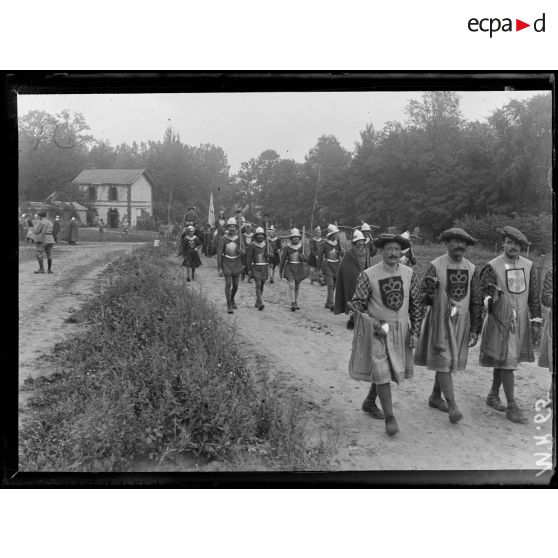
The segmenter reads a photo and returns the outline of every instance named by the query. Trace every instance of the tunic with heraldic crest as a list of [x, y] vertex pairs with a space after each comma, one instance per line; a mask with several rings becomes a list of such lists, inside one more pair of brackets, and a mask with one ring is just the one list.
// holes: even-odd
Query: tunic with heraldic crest
[[399, 263], [394, 271], [386, 271], [383, 261], [363, 271], [359, 276], [352, 303], [358, 311], [375, 319], [386, 321], [389, 327], [385, 341], [373, 337], [372, 342], [374, 355], [371, 373], [371, 381], [377, 384], [388, 383], [392, 380], [398, 383], [404, 374], [407, 379], [413, 375], [412, 349], [408, 348], [407, 336], [410, 322], [411, 332], [415, 335], [419, 334], [422, 317], [422, 309], [418, 298], [419, 284], [415, 273], [411, 268]]
[[427, 268], [425, 277], [437, 278], [440, 284], [432, 295], [429, 291], [427, 278], [422, 281], [419, 297], [428, 307], [421, 331], [414, 359], [415, 364], [425, 366], [430, 370], [441, 372], [452, 372], [464, 370], [467, 362], [469, 338], [470, 331], [479, 334], [482, 323], [482, 300], [479, 276], [475, 271], [475, 265], [464, 258], [459, 262], [454, 261], [445, 253], [431, 262]]
[[224, 234], [219, 240], [217, 248], [218, 268], [222, 269], [224, 275], [229, 275], [234, 276], [240, 274], [244, 268], [240, 255], [240, 242], [238, 234], [231, 236]]
[[541, 310], [535, 270], [531, 261], [521, 256], [512, 261], [504, 255], [500, 255], [486, 264], [481, 273], [481, 287], [483, 296], [494, 295], [492, 285], [497, 285], [500, 290], [493, 304], [493, 311], [486, 316], [482, 332], [482, 341], [480, 349], [480, 362], [482, 366], [511, 370], [516, 369], [519, 362], [534, 362], [534, 355], [530, 335], [529, 318], [540, 318]]

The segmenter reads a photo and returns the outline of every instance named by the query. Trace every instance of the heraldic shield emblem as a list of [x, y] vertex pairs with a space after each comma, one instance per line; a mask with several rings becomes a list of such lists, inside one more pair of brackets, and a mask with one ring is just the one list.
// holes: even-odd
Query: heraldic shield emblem
[[506, 281], [508, 290], [510, 293], [517, 294], [523, 293], [526, 289], [526, 282], [525, 273], [523, 268], [517, 269], [506, 269]]
[[469, 271], [466, 269], [447, 269], [447, 289], [449, 297], [454, 301], [458, 302], [464, 299], [468, 293], [469, 279]]
[[403, 304], [404, 297], [403, 284], [403, 280], [399, 275], [379, 280], [379, 285], [381, 294], [382, 302], [388, 309], [395, 311], [399, 310]]

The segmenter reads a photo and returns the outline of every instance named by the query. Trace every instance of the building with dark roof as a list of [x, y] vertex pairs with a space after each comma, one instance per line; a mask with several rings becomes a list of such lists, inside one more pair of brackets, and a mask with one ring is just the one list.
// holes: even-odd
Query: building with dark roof
[[103, 219], [107, 226], [114, 228], [126, 221], [132, 227], [136, 227], [139, 220], [149, 220], [153, 214], [152, 203], [152, 195], [153, 183], [144, 169], [89, 169], [83, 171], [72, 181], [72, 185], [77, 186], [88, 199], [89, 207], [94, 209], [97, 213], [98, 219]]

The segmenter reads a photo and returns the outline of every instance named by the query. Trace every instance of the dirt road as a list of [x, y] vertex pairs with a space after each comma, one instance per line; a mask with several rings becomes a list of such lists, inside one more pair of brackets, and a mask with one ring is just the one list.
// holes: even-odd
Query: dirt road
[[73, 310], [77, 310], [91, 294], [92, 287], [100, 273], [110, 261], [140, 245], [135, 243], [101, 242], [86, 242], [74, 246], [64, 245], [56, 245], [53, 250], [53, 274], [38, 275], [33, 273], [38, 267], [36, 260], [25, 261], [19, 264], [19, 385], [23, 383], [28, 376], [36, 377], [49, 372], [48, 364], [40, 357], [49, 353], [57, 342], [74, 333], [82, 326], [65, 322]]
[[[346, 317], [334, 315], [323, 307], [327, 289], [304, 281], [300, 293], [300, 310], [291, 313], [286, 280], [265, 285], [263, 312], [254, 308], [254, 285], [242, 281], [236, 298], [239, 308], [232, 316], [227, 315], [224, 300], [224, 280], [218, 277], [215, 258], [203, 258], [194, 283], [184, 283], [184, 288], [194, 288], [216, 304], [225, 319], [235, 321], [244, 347], [257, 353], [272, 373], [306, 400], [309, 408], [315, 408], [316, 430], [338, 436], [340, 446], [336, 461], [339, 470], [537, 469], [535, 452], [550, 451], [549, 446], [536, 446], [535, 437], [552, 433], [551, 420], [535, 425], [535, 401], [547, 396], [550, 380], [549, 371], [532, 364], [523, 364], [516, 373], [518, 401], [527, 412], [529, 423], [524, 425], [513, 424], [502, 414], [486, 406], [485, 399], [491, 380], [491, 371], [478, 366], [478, 346], [471, 351], [467, 371], [455, 376], [456, 393], [464, 418], [458, 425], [450, 425], [447, 415], [428, 407], [427, 402], [433, 379], [432, 372], [415, 366], [415, 378], [393, 387], [394, 407], [401, 431], [393, 440], [385, 435], [383, 423], [363, 413], [360, 407], [370, 385], [349, 379], [347, 369], [353, 333], [345, 329]], [[77, 309], [86, 299], [97, 276], [110, 260], [136, 246], [130, 243], [92, 243], [55, 247], [54, 275], [35, 275], [36, 261], [20, 263], [19, 284], [20, 317], [19, 324], [20, 385], [28, 375], [36, 376], [49, 371], [41, 355], [48, 353], [57, 341], [80, 330], [81, 325], [64, 323], [71, 308]], [[180, 260], [173, 258], [180, 272]]]
[[478, 366], [478, 345], [471, 350], [467, 370], [455, 376], [456, 395], [464, 418], [458, 425], [451, 425], [446, 414], [427, 406], [434, 374], [422, 367], [415, 367], [415, 378], [393, 386], [394, 409], [401, 432], [392, 439], [386, 436], [383, 421], [375, 420], [361, 411], [360, 407], [370, 385], [350, 379], [347, 370], [353, 333], [345, 328], [346, 316], [336, 316], [324, 307], [327, 287], [311, 286], [308, 278], [302, 283], [299, 300], [300, 310], [291, 313], [287, 282], [276, 279], [274, 284], [266, 284], [263, 297], [265, 308], [262, 312], [254, 308], [255, 294], [254, 285], [241, 281], [236, 300], [239, 309], [231, 316], [227, 315], [224, 300], [224, 280], [218, 277], [215, 258], [204, 259], [190, 288], [196, 288], [222, 311], [225, 318], [236, 322], [239, 332], [253, 350], [264, 356], [272, 371], [298, 390], [303, 397], [320, 409], [317, 427], [333, 432], [339, 428], [341, 444], [337, 460], [340, 470], [479, 469], [537, 469], [535, 453], [550, 450], [548, 445], [541, 449], [533, 437], [552, 433], [552, 420], [535, 425], [535, 402], [540, 398], [546, 398], [550, 384], [550, 372], [533, 364], [523, 364], [516, 374], [516, 396], [530, 420], [525, 426], [511, 423], [505, 416], [485, 404], [485, 398], [491, 383], [492, 371]]

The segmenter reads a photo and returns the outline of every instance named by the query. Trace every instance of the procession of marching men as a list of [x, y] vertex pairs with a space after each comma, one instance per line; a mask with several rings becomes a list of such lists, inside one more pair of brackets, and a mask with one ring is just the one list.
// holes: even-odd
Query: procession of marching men
[[[369, 224], [353, 228], [351, 247], [344, 253], [339, 237], [339, 226], [330, 223], [323, 237], [319, 226], [310, 233], [292, 227], [284, 245], [269, 221], [262, 227], [244, 221], [239, 213], [227, 220], [221, 211], [214, 230], [195, 232], [196, 219], [188, 221], [180, 238], [179, 248], [189, 281], [194, 278], [195, 269], [200, 265], [199, 251], [203, 248], [205, 255], [216, 253], [218, 274], [225, 279], [226, 310], [231, 315], [237, 307], [235, 298], [241, 279], [255, 284], [255, 309], [264, 310], [264, 285], [268, 281], [273, 284], [277, 267], [280, 279], [288, 280], [291, 312], [299, 310], [300, 283], [307, 277], [305, 262], [310, 267], [310, 282], [328, 286], [324, 307], [334, 313], [350, 315], [346, 327], [354, 331], [349, 373], [355, 380], [371, 382], [370, 390], [361, 409], [374, 418], [384, 420], [386, 433], [392, 436], [400, 430], [393, 412], [391, 384], [413, 376], [414, 364], [424, 366], [435, 374], [428, 406], [447, 414], [450, 422], [455, 425], [463, 418], [454, 390], [453, 375], [465, 371], [469, 349], [481, 339], [479, 365], [492, 369], [492, 384], [485, 403], [516, 423], [528, 422], [514, 397], [514, 372], [520, 362], [535, 362], [532, 338], [540, 338], [541, 304], [552, 307], [552, 270], [545, 275], [541, 299], [534, 265], [519, 253], [530, 245], [523, 232], [509, 225], [500, 229], [504, 252], [479, 269], [463, 256], [468, 247], [477, 241], [462, 228], [449, 228], [440, 237], [447, 251], [430, 263], [421, 281], [412, 267], [416, 264], [410, 241], [412, 235], [383, 233], [374, 238]], [[550, 310], [542, 335], [539, 365], [552, 371], [552, 314]], [[373, 266], [370, 259], [379, 251], [382, 259]], [[310, 239], [308, 254], [304, 242], [307, 235]], [[499, 398], [502, 386], [507, 404]], [[551, 407], [551, 392], [546, 407]]]

